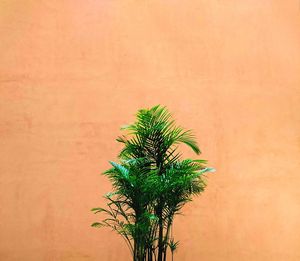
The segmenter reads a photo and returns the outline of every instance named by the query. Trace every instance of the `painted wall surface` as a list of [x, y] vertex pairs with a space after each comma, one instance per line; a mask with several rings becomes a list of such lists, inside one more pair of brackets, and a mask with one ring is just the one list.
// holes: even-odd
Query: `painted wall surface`
[[[186, 215], [177, 217], [175, 234], [181, 243], [175, 260], [186, 261], [300, 261], [300, 87], [300, 0], [271, 1], [263, 0], [158, 1], [134, 0], [65, 0], [44, 1], [22, 0], [1, 0], [0, 5], [0, 194], [0, 260], [41, 261], [79, 260], [124, 261], [131, 259], [123, 240], [108, 230], [97, 230], [89, 225], [99, 219], [89, 209], [105, 204], [101, 196], [110, 190], [110, 184], [100, 173], [109, 167], [108, 160], [115, 160], [120, 147], [114, 139], [120, 134], [119, 126], [133, 121], [137, 109], [158, 104], [167, 105], [179, 124], [194, 130], [203, 153], [200, 157], [207, 159], [218, 171], [210, 175], [206, 192], [183, 210]], [[187, 149], [185, 156], [194, 156]]]

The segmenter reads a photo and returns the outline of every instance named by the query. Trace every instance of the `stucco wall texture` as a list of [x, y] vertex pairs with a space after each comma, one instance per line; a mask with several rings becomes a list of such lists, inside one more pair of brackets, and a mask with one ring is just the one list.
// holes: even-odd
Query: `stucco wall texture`
[[[175, 260], [186, 261], [300, 261], [300, 116], [300, 0], [272, 1], [256, 0], [164, 1], [128, 0], [73, 0], [65, 1], [1, 0], [0, 5], [1, 54], [0, 75], [0, 261], [38, 261], [83, 260], [118, 261], [130, 260], [129, 252], [121, 237], [108, 230], [91, 228], [90, 224], [101, 218], [89, 211], [93, 207], [104, 206], [102, 195], [110, 190], [110, 183], [100, 174], [109, 167], [108, 160], [115, 160], [120, 147], [114, 139], [120, 134], [119, 126], [132, 122], [137, 109], [158, 104], [166, 105], [180, 125], [194, 130], [203, 153], [200, 158], [207, 159], [218, 171], [210, 175], [206, 192], [184, 208], [185, 215], [176, 218], [175, 236], [181, 242]], [[184, 149], [186, 158], [194, 155], [188, 150]]]

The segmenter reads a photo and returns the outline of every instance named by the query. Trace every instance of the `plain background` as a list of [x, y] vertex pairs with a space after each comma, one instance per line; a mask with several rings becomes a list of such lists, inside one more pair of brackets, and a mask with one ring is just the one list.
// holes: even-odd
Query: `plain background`
[[[0, 180], [0, 260], [43, 261], [77, 260], [130, 261], [129, 253], [122, 239], [110, 231], [91, 228], [90, 224], [101, 218], [89, 212], [91, 208], [105, 205], [101, 196], [110, 190], [110, 184], [100, 173], [109, 167], [108, 160], [115, 160], [120, 147], [114, 140], [120, 133], [119, 126], [133, 121], [136, 109], [161, 104], [167, 106], [179, 124], [194, 130], [203, 153], [200, 158], [209, 159], [209, 164], [218, 170], [209, 177], [207, 191], [184, 209], [185, 216], [176, 218], [175, 236], [181, 242], [175, 260], [186, 261], [300, 261], [300, 133], [300, 87], [300, 0], [273, 1], [269, 0], [190, 0], [186, 1], [164, 0], [55, 0], [51, 1], [15, 0], [1, 0], [0, 5]], [[184, 149], [186, 158], [195, 155]]]

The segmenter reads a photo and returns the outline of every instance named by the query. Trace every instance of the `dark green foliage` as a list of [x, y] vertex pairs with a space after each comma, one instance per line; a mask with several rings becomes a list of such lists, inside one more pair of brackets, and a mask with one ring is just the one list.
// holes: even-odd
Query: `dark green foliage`
[[121, 128], [129, 135], [119, 137], [117, 141], [123, 143], [124, 147], [119, 155], [120, 163], [110, 162], [112, 168], [103, 173], [112, 181], [114, 191], [104, 196], [108, 200], [107, 208], [95, 208], [91, 210], [95, 213], [104, 212], [108, 217], [100, 222], [92, 224], [93, 227], [110, 227], [124, 238], [132, 254], [134, 261], [166, 261], [167, 250], [170, 249], [172, 256], [178, 245], [174, 240], [171, 232], [174, 216], [179, 213], [184, 204], [190, 201], [192, 196], [200, 194], [205, 189], [204, 173], [213, 171], [213, 169], [205, 167], [206, 160], [181, 159], [181, 155], [177, 150], [177, 145], [183, 143], [190, 147], [196, 154], [200, 154], [200, 150], [191, 131], [186, 131], [175, 124], [166, 108], [158, 105], [150, 109], [138, 110], [136, 123]]

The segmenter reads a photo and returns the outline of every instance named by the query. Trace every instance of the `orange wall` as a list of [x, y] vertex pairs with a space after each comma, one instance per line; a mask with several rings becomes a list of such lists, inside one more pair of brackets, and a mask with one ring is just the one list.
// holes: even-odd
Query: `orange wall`
[[111, 189], [109, 182], [99, 174], [108, 167], [107, 160], [114, 160], [120, 147], [114, 140], [120, 134], [119, 127], [133, 120], [133, 115], [138, 108], [161, 104], [168, 106], [180, 124], [195, 131], [203, 152], [202, 158], [208, 159], [218, 172], [211, 174], [206, 192], [184, 209], [186, 215], [177, 218], [175, 233], [181, 244], [175, 260], [186, 261], [272, 261], [285, 261], [300, 260], [300, 179], [299, 171], [300, 91], [300, 0], [273, 1], [261, 0], [160, 1], [132, 0], [69, 0], [64, 1], [2, 0], [0, 4], [1, 55], [0, 70], [0, 230], [0, 260], [50, 261], [63, 260], [84, 260], [123, 261], [130, 260], [128, 252], [121, 238], [108, 230], [98, 230], [88, 226], [99, 219], [88, 210], [104, 204], [100, 197]]

